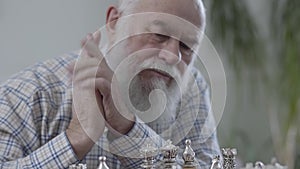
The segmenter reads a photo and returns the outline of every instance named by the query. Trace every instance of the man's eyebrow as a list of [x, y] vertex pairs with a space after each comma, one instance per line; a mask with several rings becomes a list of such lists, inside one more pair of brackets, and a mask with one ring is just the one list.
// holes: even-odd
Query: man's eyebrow
[[[189, 33], [192, 33], [190, 32], [188, 33], [184, 33], [184, 34], [188, 34], [183, 40], [185, 43], [189, 43], [191, 45], [197, 45], [199, 42], [198, 37], [198, 33], [194, 34], [195, 35], [190, 35]], [[150, 28], [152, 26], [158, 26], [164, 28], [167, 32], [169, 29], [169, 32], [172, 32], [170, 26], [171, 25], [169, 25], [165, 22], [161, 20], [157, 19], [156, 19], [151, 22], [149, 24]], [[174, 34], [173, 36], [176, 38]]]
[[167, 23], [161, 20], [156, 19], [152, 21], [148, 24], [148, 27], [154, 26], [158, 26], [164, 29], [169, 30], [170, 27], [169, 26]]
[[154, 25], [165, 27], [167, 27], [167, 24], [161, 20], [156, 20], [158, 19], [154, 20], [149, 24]]

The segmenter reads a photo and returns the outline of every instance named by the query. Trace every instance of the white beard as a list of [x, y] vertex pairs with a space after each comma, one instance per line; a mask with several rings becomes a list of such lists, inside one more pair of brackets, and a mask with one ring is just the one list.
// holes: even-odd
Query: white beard
[[146, 123], [153, 123], [157, 124], [164, 123], [167, 121], [171, 121], [176, 119], [176, 112], [177, 108], [180, 108], [179, 105], [181, 98], [186, 89], [187, 82], [188, 80], [186, 74], [182, 75], [175, 66], [165, 65], [167, 64], [163, 61], [154, 57], [137, 64], [132, 62], [132, 65], [138, 65], [138, 68], [135, 68], [140, 72], [145, 69], [149, 69], [154, 68], [165, 72], [172, 76], [173, 79], [168, 84], [163, 80], [157, 77], [153, 77], [150, 79], [145, 79], [138, 73], [131, 81], [129, 87], [129, 97], [132, 105], [138, 112], [136, 113], [138, 117]]
[[[130, 85], [129, 92], [129, 97], [133, 106], [138, 110], [143, 113], [137, 113], [138, 117], [142, 119], [143, 121], [148, 123], [153, 122], [158, 123], [173, 120], [176, 118], [176, 109], [178, 104], [180, 100], [180, 92], [178, 87], [174, 80], [171, 85], [172, 86], [167, 87], [166, 83], [164, 81], [157, 78], [152, 78], [148, 84], [142, 81], [140, 77], [136, 76], [132, 81]], [[162, 91], [159, 93], [152, 92], [156, 89]], [[160, 94], [163, 91], [164, 95]], [[147, 114], [144, 113], [151, 113], [151, 115]]]

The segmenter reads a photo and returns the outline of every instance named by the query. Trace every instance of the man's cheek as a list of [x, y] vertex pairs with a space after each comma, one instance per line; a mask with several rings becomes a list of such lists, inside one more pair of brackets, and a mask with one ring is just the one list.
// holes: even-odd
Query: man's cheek
[[176, 68], [180, 74], [180, 77], [184, 76], [184, 74], [186, 74], [187, 69], [187, 65], [184, 63], [180, 62], [176, 67]]

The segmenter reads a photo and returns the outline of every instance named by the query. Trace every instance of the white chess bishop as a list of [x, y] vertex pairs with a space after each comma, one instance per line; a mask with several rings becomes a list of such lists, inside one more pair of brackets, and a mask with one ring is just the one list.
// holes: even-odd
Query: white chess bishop
[[187, 139], [185, 142], [186, 144], [185, 151], [184, 149], [183, 156], [184, 164], [183, 168], [195, 169], [197, 165], [196, 166], [195, 159], [195, 153], [191, 147], [191, 140]]

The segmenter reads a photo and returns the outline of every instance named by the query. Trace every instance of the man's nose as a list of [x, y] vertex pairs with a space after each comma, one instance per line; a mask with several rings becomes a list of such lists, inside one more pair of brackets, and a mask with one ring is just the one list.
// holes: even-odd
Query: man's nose
[[175, 65], [179, 63], [181, 60], [182, 54], [181, 56], [180, 47], [180, 42], [178, 40], [170, 38], [170, 39], [163, 44], [162, 44], [163, 46], [160, 51], [158, 55], [159, 58], [164, 60], [167, 64], [171, 65]]

